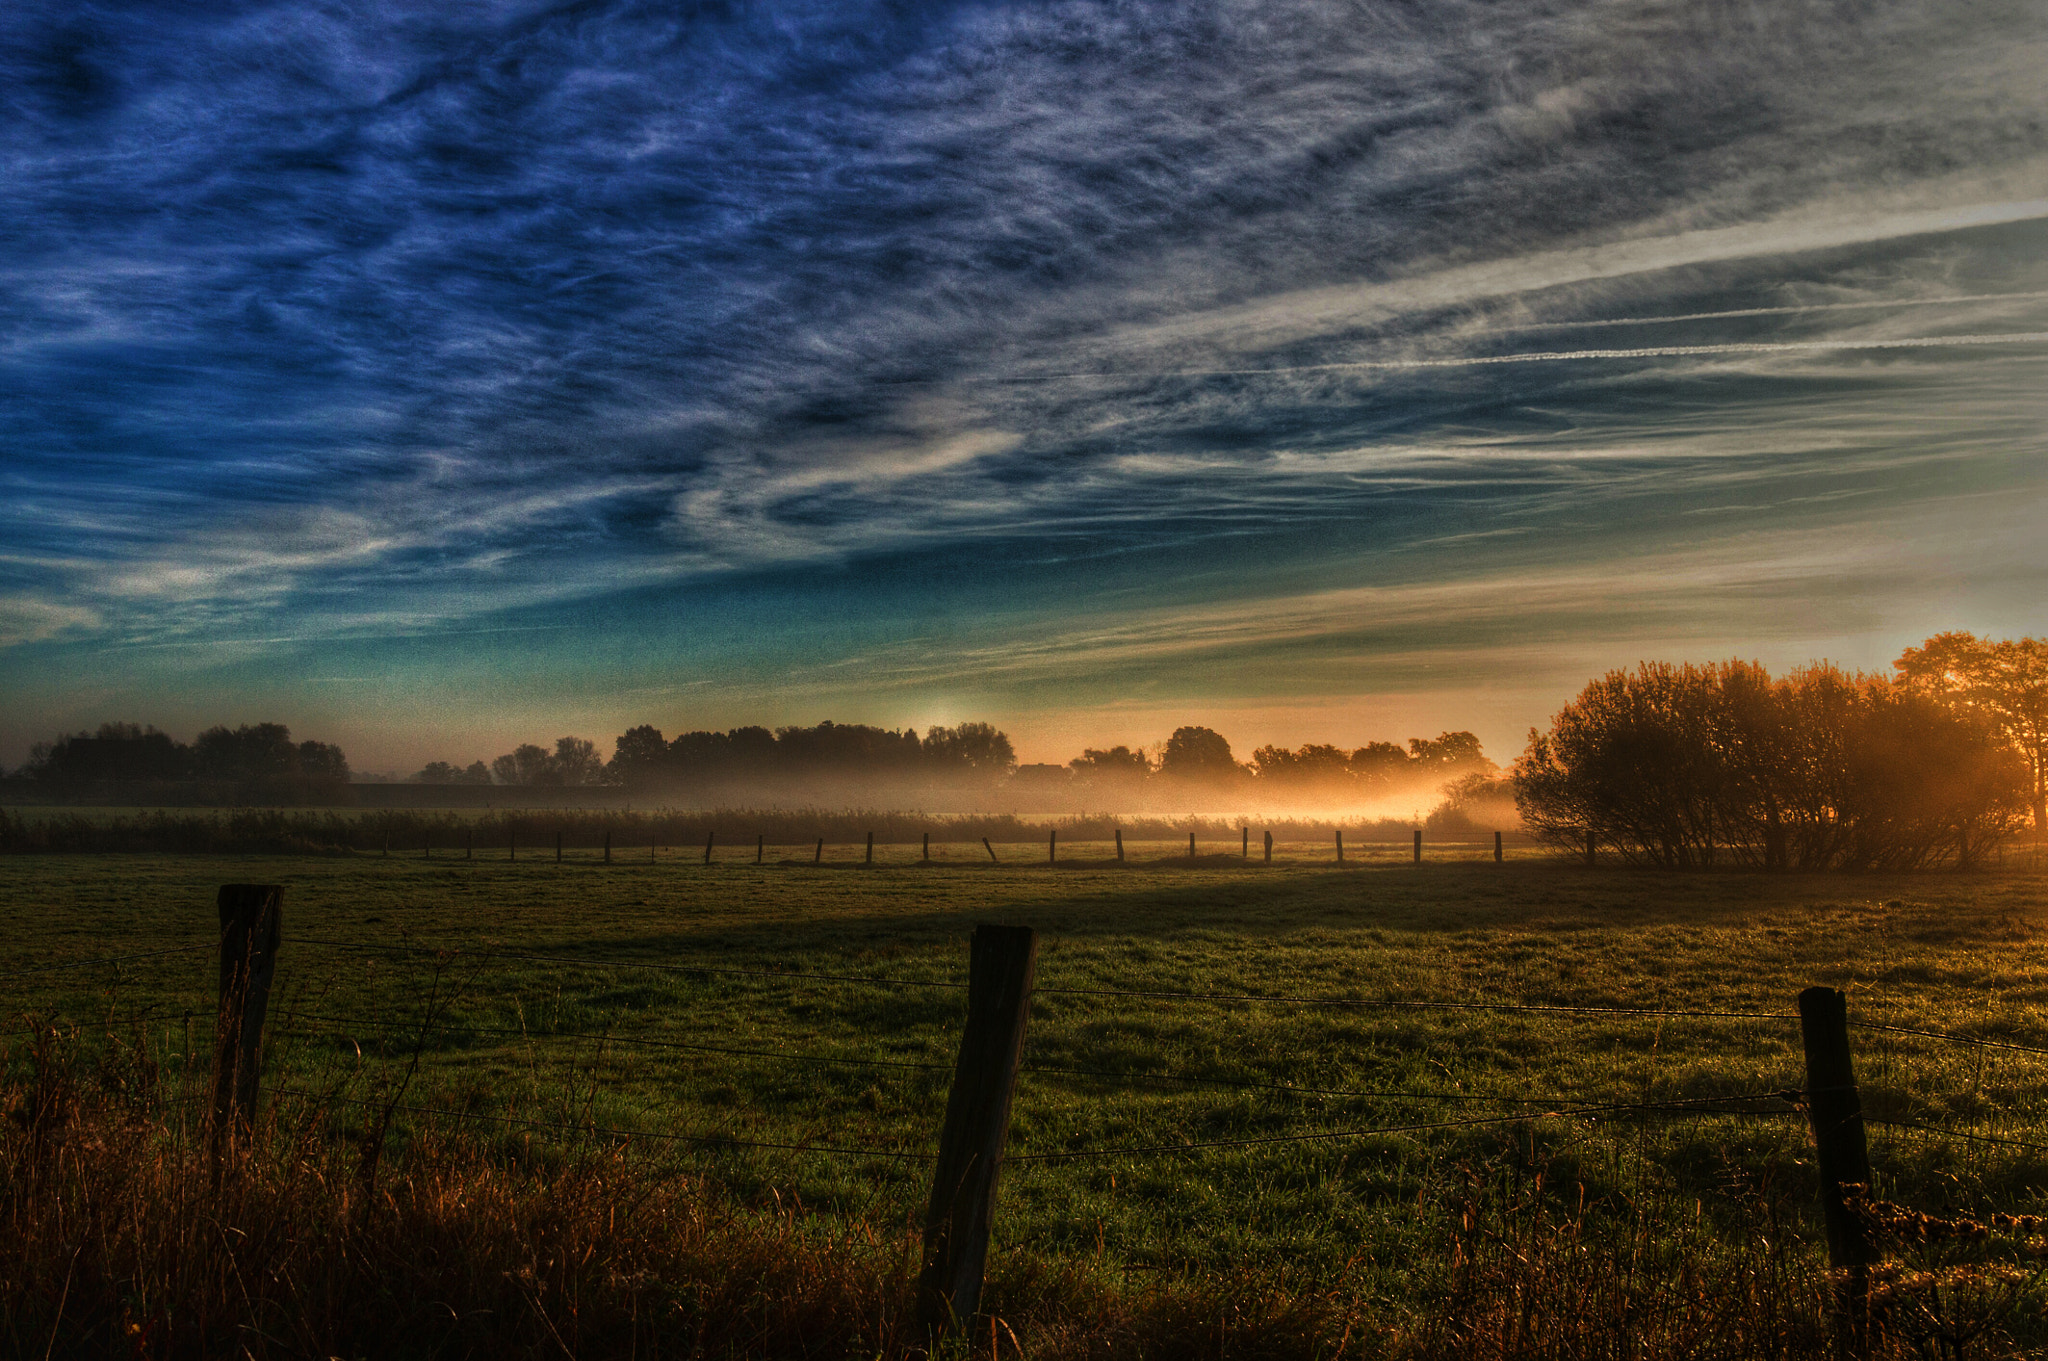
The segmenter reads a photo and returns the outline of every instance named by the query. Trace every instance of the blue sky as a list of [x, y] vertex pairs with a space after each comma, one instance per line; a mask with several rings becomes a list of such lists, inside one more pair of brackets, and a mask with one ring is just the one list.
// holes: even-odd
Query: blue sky
[[517, 740], [754, 722], [998, 720], [1040, 759], [1208, 721], [1238, 742], [1361, 741], [1472, 727], [1500, 759], [1593, 673], [1648, 657], [1886, 665], [1902, 646], [1948, 626], [2014, 636], [2048, 629], [2041, 534], [2048, 485], [2048, 10], [2036, 3], [1566, 1], [1263, 4], [11, 5], [0, 35], [0, 764], [50, 733], [130, 717], [172, 729], [276, 717], [376, 768], [495, 755]]

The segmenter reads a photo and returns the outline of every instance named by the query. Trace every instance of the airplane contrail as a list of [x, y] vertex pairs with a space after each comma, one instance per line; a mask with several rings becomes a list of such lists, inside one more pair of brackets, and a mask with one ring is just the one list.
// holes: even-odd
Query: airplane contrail
[[1027, 383], [1076, 380], [1132, 380], [1275, 375], [1293, 373], [1344, 371], [1397, 371], [1594, 360], [1810, 352], [1858, 351], [2048, 343], [2048, 331], [1884, 339], [1722, 343], [1523, 352], [1514, 354], [1433, 359], [1356, 360], [1255, 368], [1211, 369], [1134, 372], [1095, 371], [1002, 376], [981, 380], [998, 383]]
[[2048, 298], [2048, 290], [2031, 291], [1940, 297], [1775, 306], [1677, 314], [1595, 319], [1523, 322], [1488, 328], [1495, 332], [1560, 329], [1579, 329], [1764, 316], [1792, 315], [1805, 313], [1929, 306]]

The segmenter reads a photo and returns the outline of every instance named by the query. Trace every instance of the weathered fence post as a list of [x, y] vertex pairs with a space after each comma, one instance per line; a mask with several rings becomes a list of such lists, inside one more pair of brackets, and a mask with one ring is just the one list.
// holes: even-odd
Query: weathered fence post
[[1422, 864], [1423, 833], [1419, 828], [1413, 831], [1413, 864]]
[[871, 865], [873, 861], [874, 841], [874, 833], [871, 831], [866, 834], [866, 846], [864, 863]]
[[977, 926], [971, 944], [968, 1012], [935, 1164], [919, 1284], [919, 1321], [933, 1338], [968, 1322], [978, 1309], [1000, 1166], [1007, 1137], [1010, 1109], [1029, 1009], [1037, 935], [1031, 927]]
[[1339, 864], [1344, 863], [1344, 850], [1341, 829], [1337, 829], [1335, 833], [1336, 859]]
[[1114, 834], [1117, 862], [1123, 863], [1125, 859], [1123, 840], [1120, 828], [1116, 828]]
[[923, 833], [922, 842], [922, 861], [929, 862], [931, 858], [930, 853], [930, 840], [929, 831]]
[[1867, 1348], [1868, 1268], [1879, 1259], [1868, 1227], [1852, 1202], [1869, 1192], [1871, 1176], [1865, 1129], [1851, 1061], [1844, 994], [1834, 989], [1816, 986], [1802, 991], [1798, 1000], [1807, 1073], [1805, 1098], [1814, 1138], [1831, 1267], [1840, 1274], [1835, 1297], [1834, 1333], [1836, 1353], [1844, 1359], [1862, 1356]]
[[563, 833], [558, 830], [555, 838], [556, 842], [555, 850], [556, 852], [556, 860], [559, 865], [563, 860]]
[[1196, 834], [1192, 830], [1189, 834], [1189, 843], [1188, 854], [1191, 861], [1196, 858]]
[[983, 840], [984, 846], [990, 855], [992, 862], [1000, 863], [988, 838], [984, 836]]
[[1499, 831], [1495, 831], [1493, 835], [1494, 843], [1494, 859], [1498, 864], [1504, 860], [1503, 845], [1503, 834]]
[[218, 889], [217, 906], [220, 926], [219, 989], [214, 1059], [212, 1153], [217, 1163], [232, 1145], [242, 1142], [252, 1132], [259, 1088], [262, 1031], [281, 933], [282, 885], [227, 884]]
[[1264, 834], [1264, 863], [1270, 864], [1272, 859], [1273, 841], [1272, 833], [1268, 830]]
[[715, 839], [715, 828], [707, 832], [707, 839], [703, 857], [703, 863], [708, 866], [711, 862]]
[[824, 838], [820, 837], [817, 842], [816, 849], [814, 855], [814, 864], [822, 864], [822, 852], [824, 844]]
[[760, 865], [764, 863], [765, 850], [765, 834], [757, 834], [757, 849], [756, 864]]

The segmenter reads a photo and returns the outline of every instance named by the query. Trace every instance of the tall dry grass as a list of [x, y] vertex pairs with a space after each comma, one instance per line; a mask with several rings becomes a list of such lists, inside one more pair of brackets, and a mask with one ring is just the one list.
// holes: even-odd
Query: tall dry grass
[[[825, 1219], [790, 1203], [740, 1205], [705, 1178], [615, 1142], [547, 1148], [442, 1124], [419, 1127], [383, 1162], [334, 1107], [286, 1100], [267, 1113], [252, 1149], [220, 1170], [209, 1160], [191, 1094], [166, 1078], [145, 1045], [110, 1035], [91, 1044], [42, 1025], [5, 1057], [0, 1134], [0, 1348], [14, 1357], [218, 1358], [471, 1357], [913, 1358], [927, 1350], [911, 1319], [916, 1242], [908, 1226]], [[948, 1351], [1064, 1361], [1341, 1358], [1816, 1358], [1829, 1354], [1820, 1303], [1827, 1284], [1808, 1247], [1765, 1223], [1747, 1237], [1648, 1204], [1613, 1233], [1536, 1178], [1473, 1174], [1459, 1224], [1436, 1261], [1415, 1263], [1415, 1299], [1363, 1299], [1341, 1280], [1308, 1287], [1257, 1277], [1184, 1276], [1138, 1284], [1104, 1264], [1051, 1259], [1016, 1244], [996, 1254], [982, 1319]], [[1974, 1297], [1948, 1273], [1949, 1296], [1879, 1335], [1875, 1356], [2017, 1356], [2012, 1321], [2033, 1297], [1988, 1275]]]

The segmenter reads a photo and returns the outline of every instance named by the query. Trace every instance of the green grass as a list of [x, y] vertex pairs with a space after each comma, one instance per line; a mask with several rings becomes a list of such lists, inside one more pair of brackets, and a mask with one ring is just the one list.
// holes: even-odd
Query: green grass
[[[1823, 983], [1849, 991], [1852, 1018], [2048, 1044], [2048, 877], [2032, 869], [1977, 876], [1679, 876], [1581, 868], [1525, 854], [1495, 866], [1489, 846], [1413, 867], [1402, 845], [1338, 869], [1323, 846], [1281, 846], [1276, 865], [1172, 862], [1172, 846], [1132, 847], [1133, 866], [989, 864], [979, 844], [918, 867], [914, 848], [828, 849], [824, 869], [798, 851], [641, 859], [276, 858], [14, 857], [0, 859], [0, 941], [17, 1063], [31, 1022], [57, 1017], [90, 1035], [143, 1036], [169, 1056], [206, 1052], [215, 966], [207, 951], [41, 973], [42, 965], [211, 942], [219, 883], [283, 883], [286, 928], [267, 1081], [273, 1090], [447, 1108], [512, 1120], [775, 1142], [926, 1152], [935, 1142], [964, 1005], [963, 982], [970, 929], [983, 920], [1037, 926], [1042, 949], [1010, 1152], [1031, 1155], [1480, 1119], [1523, 1109], [1508, 1099], [1627, 1103], [1799, 1087], [1802, 1078], [1796, 1020], [1341, 1008], [1305, 1004], [1071, 995], [1049, 989], [1100, 989], [1789, 1013], [1800, 988]], [[1801, 1118], [1620, 1114], [1010, 1166], [1000, 1192], [999, 1247], [1134, 1274], [1245, 1269], [1402, 1300], [1437, 1288], [1462, 1206], [1482, 1189], [1543, 1175], [1547, 1192], [1621, 1224], [1649, 1214], [1696, 1216], [1730, 1239], [1762, 1233], [1771, 1215], [1818, 1243]], [[1867, 1110], [1976, 1134], [2048, 1143], [2048, 1060], [1861, 1030], [1854, 1037]], [[898, 1158], [677, 1145], [670, 1155], [744, 1198], [883, 1223], [915, 1221], [926, 1193], [924, 1164]], [[1880, 1194], [1930, 1209], [2041, 1210], [2048, 1154], [1874, 1127]], [[651, 965], [872, 975], [897, 982], [859, 983], [659, 971]], [[501, 1125], [511, 1153], [574, 1136]], [[1245, 1081], [1377, 1094], [1337, 1096], [1234, 1087]], [[1044, 1071], [1055, 1068], [1213, 1080], [1172, 1083]], [[795, 1062], [671, 1045], [713, 1046], [851, 1063]], [[1063, 860], [1104, 861], [1108, 846], [1061, 846]], [[559, 963], [489, 959], [492, 949], [553, 957]]]

